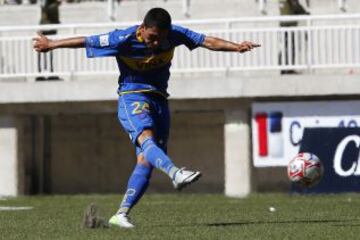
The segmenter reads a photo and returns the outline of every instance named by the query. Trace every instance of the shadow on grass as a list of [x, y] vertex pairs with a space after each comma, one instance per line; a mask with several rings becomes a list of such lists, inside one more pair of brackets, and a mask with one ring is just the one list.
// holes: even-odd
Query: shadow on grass
[[[255, 221], [231, 222], [227, 222], [207, 223], [203, 223], [181, 224], [175, 226], [177, 227], [205, 227], [203, 226], [210, 227], [224, 227], [241, 226], [245, 226], [269, 224], [315, 224], [313, 223], [322, 224], [330, 224], [331, 226], [340, 227], [360, 227], [360, 224], [358, 219], [354, 219], [342, 220], [335, 219], [331, 220], [332, 219], [328, 220], [297, 220], [275, 221]], [[157, 225], [155, 226], [151, 226], [154, 227], [165, 227], [165, 225]], [[167, 227], [170, 225], [166, 225]]]
[[[258, 221], [240, 222], [236, 222], [218, 223], [214, 223], [200, 224], [207, 226], [212, 227], [216, 227], [237, 226], [255, 225], [268, 224], [294, 224], [299, 223], [304, 224], [311, 224], [315, 223], [324, 224], [331, 224], [334, 226], [360, 226], [360, 224], [352, 224], [349, 222], [354, 222], [359, 220], [350, 220], [352, 219], [346, 220], [340, 220], [334, 219], [332, 220], [298, 220], [278, 221]], [[350, 224], [345, 224], [348, 222]]]

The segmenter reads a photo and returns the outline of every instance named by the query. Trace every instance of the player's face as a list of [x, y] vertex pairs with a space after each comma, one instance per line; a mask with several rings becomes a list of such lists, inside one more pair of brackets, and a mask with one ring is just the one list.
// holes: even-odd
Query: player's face
[[164, 40], [166, 40], [168, 34], [168, 30], [163, 30], [156, 27], [147, 27], [143, 26], [141, 29], [141, 35], [147, 47], [154, 49], [158, 48]]

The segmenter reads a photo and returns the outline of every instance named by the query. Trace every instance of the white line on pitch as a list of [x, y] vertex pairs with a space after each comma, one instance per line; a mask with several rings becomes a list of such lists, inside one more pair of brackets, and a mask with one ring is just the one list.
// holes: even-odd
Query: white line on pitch
[[13, 206], [0, 206], [0, 211], [13, 211], [28, 210], [32, 210], [33, 208], [34, 207], [26, 206], [15, 207]]

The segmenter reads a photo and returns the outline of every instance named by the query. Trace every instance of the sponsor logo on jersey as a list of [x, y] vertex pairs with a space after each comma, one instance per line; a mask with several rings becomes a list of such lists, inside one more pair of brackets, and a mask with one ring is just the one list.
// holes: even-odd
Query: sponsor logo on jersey
[[170, 50], [156, 55], [146, 56], [142, 58], [135, 58], [125, 57], [121, 56], [120, 59], [130, 68], [137, 71], [145, 71], [154, 69], [162, 67], [170, 63], [173, 57], [174, 53], [174, 49]]

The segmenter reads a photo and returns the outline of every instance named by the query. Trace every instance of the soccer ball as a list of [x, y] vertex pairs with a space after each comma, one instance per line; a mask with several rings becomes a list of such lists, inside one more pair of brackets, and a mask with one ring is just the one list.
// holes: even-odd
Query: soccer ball
[[324, 171], [323, 165], [319, 158], [315, 155], [307, 152], [303, 152], [298, 154], [289, 162], [287, 171], [290, 181], [304, 187], [311, 187], [317, 184], [321, 179], [323, 175]]

